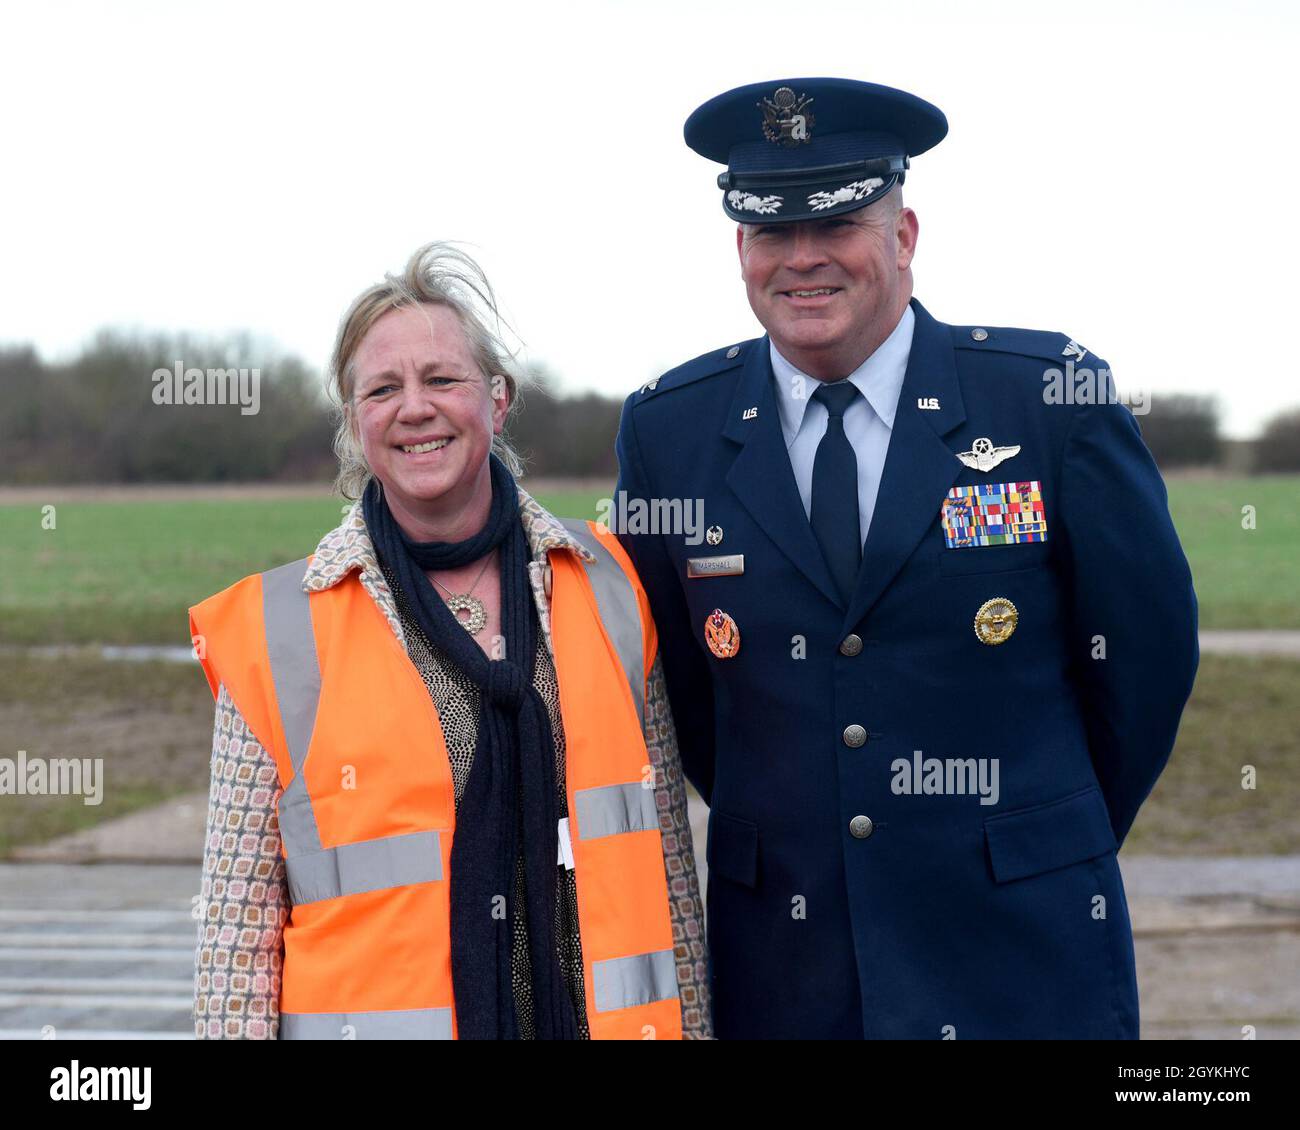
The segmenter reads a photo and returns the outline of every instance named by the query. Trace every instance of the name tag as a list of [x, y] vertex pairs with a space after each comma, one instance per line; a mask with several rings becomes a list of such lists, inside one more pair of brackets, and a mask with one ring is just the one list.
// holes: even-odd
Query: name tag
[[693, 558], [687, 558], [687, 578], [701, 578], [705, 577], [744, 574], [744, 558], [743, 554]]

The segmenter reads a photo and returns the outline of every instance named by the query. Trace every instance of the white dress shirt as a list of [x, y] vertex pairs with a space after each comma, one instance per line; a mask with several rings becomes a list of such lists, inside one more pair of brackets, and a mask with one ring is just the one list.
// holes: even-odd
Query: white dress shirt
[[[848, 377], [861, 393], [844, 413], [844, 430], [856, 455], [860, 526], [864, 544], [870, 526], [911, 347], [915, 318], [910, 303], [890, 336]], [[806, 515], [811, 515], [812, 478], [816, 450], [827, 429], [828, 410], [812, 396], [822, 382], [803, 374], [778, 353], [774, 342], [770, 347], [780, 420], [794, 475]]]

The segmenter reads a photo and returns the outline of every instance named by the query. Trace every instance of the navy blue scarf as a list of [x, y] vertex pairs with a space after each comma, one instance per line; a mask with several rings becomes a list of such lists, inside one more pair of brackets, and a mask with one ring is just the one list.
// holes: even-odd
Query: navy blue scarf
[[[529, 550], [518, 512], [518, 489], [508, 469], [494, 454], [490, 458], [493, 494], [488, 521], [476, 535], [457, 543], [411, 541], [393, 518], [377, 481], [371, 480], [362, 498], [365, 523], [380, 560], [394, 572], [425, 635], [480, 689], [481, 711], [473, 763], [458, 808], [450, 865], [452, 971], [458, 1034], [461, 1039], [517, 1039], [518, 1030], [511, 976], [512, 923], [520, 908], [515, 907], [516, 864], [522, 850], [525, 876], [524, 895], [535, 1005], [535, 1030], [538, 1039], [577, 1039], [576, 1019], [556, 956], [555, 919], [558, 814], [555, 773], [555, 747], [546, 706], [532, 682], [538, 627], [527, 575]], [[454, 569], [476, 561], [500, 547], [501, 623], [506, 658], [491, 661], [438, 594], [424, 570]]]

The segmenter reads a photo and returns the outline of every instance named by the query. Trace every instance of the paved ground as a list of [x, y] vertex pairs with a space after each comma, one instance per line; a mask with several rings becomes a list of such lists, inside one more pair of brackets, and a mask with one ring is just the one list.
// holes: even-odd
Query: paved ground
[[[23, 853], [19, 861], [0, 864], [0, 1038], [37, 1038], [48, 1025], [62, 1038], [190, 1038], [195, 926], [190, 911], [200, 883], [200, 847], [208, 797], [199, 792]], [[1177, 859], [1120, 856], [1135, 932], [1144, 1039], [1240, 1039], [1244, 1025], [1254, 1026], [1258, 1038], [1300, 1039], [1300, 857]], [[691, 808], [701, 872], [707, 882], [703, 848], [708, 809], [698, 802]]]
[[1248, 1024], [1260, 1039], [1300, 1039], [1300, 856], [1181, 859], [1154, 857], [1123, 858], [1121, 864], [1134, 928], [1144, 1039], [1241, 1039]]
[[[1300, 630], [1214, 630], [1200, 632], [1199, 639], [1201, 652], [1208, 654], [1225, 654], [1264, 657], [1300, 657]], [[0, 644], [0, 653], [14, 653], [51, 658], [72, 655], [84, 655], [118, 661], [147, 661], [160, 660], [183, 663], [195, 663], [189, 647], [169, 645], [72, 645], [21, 646]]]
[[190, 1039], [193, 1034], [191, 1018], [197, 924], [191, 916], [191, 897], [199, 891], [200, 865], [134, 864], [112, 865], [40, 864], [0, 864], [0, 1038], [121, 1039]]
[[202, 860], [202, 847], [209, 795], [204, 791], [184, 795], [162, 804], [102, 823], [93, 828], [63, 836], [44, 844], [16, 849], [9, 858], [19, 862], [83, 863], [88, 864], [119, 863], [190, 863], [196, 871]]
[[1199, 636], [1201, 650], [1206, 653], [1260, 656], [1300, 656], [1300, 631], [1276, 629], [1272, 630], [1226, 630], [1202, 631]]

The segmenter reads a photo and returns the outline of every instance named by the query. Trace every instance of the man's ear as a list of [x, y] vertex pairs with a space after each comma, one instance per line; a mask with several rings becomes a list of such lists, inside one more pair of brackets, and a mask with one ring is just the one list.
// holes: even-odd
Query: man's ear
[[914, 210], [908, 207], [902, 207], [895, 221], [895, 233], [898, 246], [898, 268], [901, 272], [909, 267], [915, 253], [919, 231], [919, 220]]
[[743, 276], [744, 262], [744, 254], [743, 250], [744, 234], [744, 225], [738, 223], [736, 233], [736, 243], [738, 255], [742, 270]]

